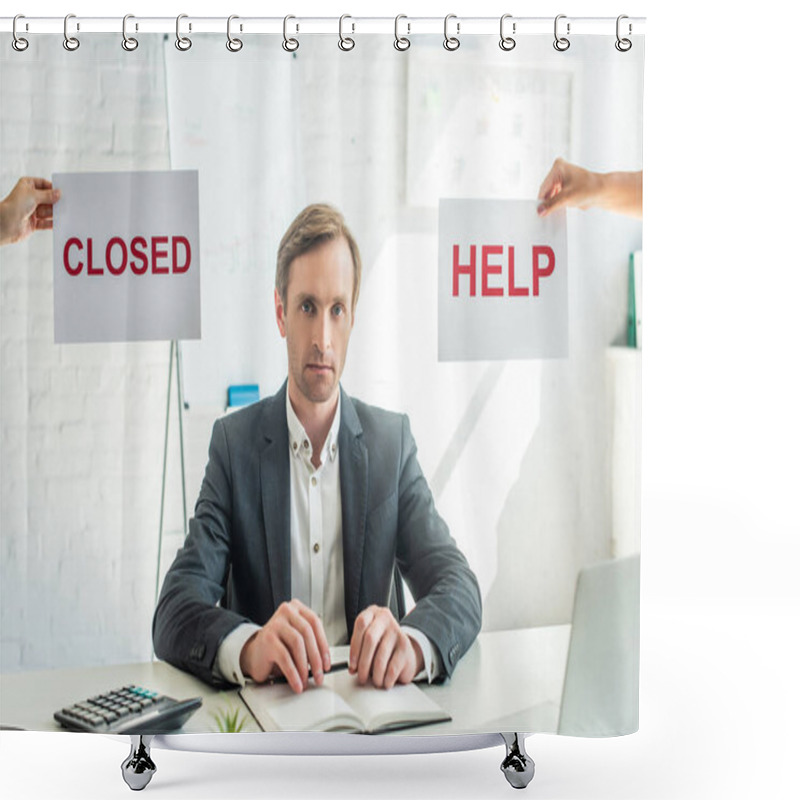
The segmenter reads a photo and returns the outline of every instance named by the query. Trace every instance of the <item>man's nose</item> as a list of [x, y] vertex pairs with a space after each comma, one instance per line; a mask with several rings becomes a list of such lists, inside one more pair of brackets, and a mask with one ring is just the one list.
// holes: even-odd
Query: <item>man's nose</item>
[[314, 344], [321, 353], [325, 353], [330, 347], [331, 324], [327, 314], [320, 314], [316, 322], [314, 329]]

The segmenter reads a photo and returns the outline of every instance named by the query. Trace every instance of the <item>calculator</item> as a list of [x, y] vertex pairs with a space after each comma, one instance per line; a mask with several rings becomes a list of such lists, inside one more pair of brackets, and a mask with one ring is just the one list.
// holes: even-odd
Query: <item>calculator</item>
[[163, 733], [180, 727], [203, 704], [200, 697], [180, 701], [135, 685], [128, 685], [121, 688], [98, 695], [55, 712], [54, 717], [62, 726], [71, 730], [108, 733], [129, 733], [136, 734]]

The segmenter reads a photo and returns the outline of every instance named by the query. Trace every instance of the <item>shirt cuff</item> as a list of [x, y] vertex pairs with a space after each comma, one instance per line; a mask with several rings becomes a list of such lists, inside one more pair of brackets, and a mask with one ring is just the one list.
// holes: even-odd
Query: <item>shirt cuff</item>
[[240, 658], [242, 649], [251, 636], [259, 631], [260, 627], [252, 623], [242, 623], [223, 639], [218, 649], [213, 667], [213, 674], [215, 678], [221, 678], [244, 687], [246, 680], [240, 665]]
[[414, 678], [414, 682], [425, 679], [429, 684], [440, 675], [442, 671], [441, 658], [437, 649], [423, 632], [418, 629], [408, 626], [401, 626], [401, 630], [419, 645], [423, 656], [423, 667]]

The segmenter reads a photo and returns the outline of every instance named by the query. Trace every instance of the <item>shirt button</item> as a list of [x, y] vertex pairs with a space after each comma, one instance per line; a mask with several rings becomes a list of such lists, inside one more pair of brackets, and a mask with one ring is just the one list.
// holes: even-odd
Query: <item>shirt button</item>
[[296, 451], [298, 446], [296, 441], [292, 443], [293, 450], [295, 450]]
[[303, 442], [303, 445], [304, 449], [308, 449], [309, 445], [309, 443], [307, 439], [306, 438]]
[[319, 543], [315, 543], [313, 547], [314, 553], [319, 553], [320, 549], [320, 547]]
[[311, 480], [312, 486], [316, 486], [317, 485], [317, 481], [316, 477], [312, 477]]

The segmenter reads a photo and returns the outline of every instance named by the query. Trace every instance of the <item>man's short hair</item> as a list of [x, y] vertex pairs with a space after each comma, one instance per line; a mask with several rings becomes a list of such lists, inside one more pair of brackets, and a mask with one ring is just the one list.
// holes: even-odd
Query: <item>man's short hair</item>
[[354, 277], [352, 305], [354, 311], [358, 299], [361, 274], [361, 261], [358, 247], [340, 212], [332, 206], [325, 204], [311, 204], [301, 211], [288, 228], [279, 245], [275, 281], [275, 288], [285, 305], [291, 264], [294, 259], [312, 250], [322, 244], [343, 236], [349, 245], [354, 267]]

